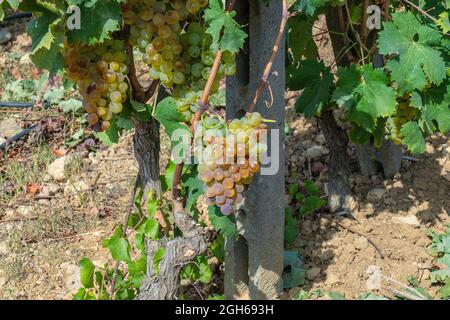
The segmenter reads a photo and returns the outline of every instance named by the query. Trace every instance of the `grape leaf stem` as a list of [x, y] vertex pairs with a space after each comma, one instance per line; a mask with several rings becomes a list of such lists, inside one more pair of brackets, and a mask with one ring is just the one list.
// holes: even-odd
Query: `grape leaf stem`
[[255, 94], [247, 110], [248, 110], [249, 114], [253, 112], [262, 94], [264, 88], [268, 85], [269, 81], [269, 77], [272, 69], [273, 64], [279, 50], [280, 43], [283, 38], [285, 28], [289, 17], [289, 13], [287, 9], [287, 4], [286, 0], [283, 0], [282, 17], [278, 34], [275, 41], [270, 58], [266, 65], [259, 85], [256, 90]]

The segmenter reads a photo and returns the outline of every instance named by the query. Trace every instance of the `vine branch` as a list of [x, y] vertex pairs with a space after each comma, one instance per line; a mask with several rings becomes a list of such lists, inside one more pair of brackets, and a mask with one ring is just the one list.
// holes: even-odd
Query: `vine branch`
[[[122, 231], [122, 236], [125, 237], [127, 236], [128, 224], [129, 219], [134, 207], [134, 202], [139, 184], [139, 179], [141, 178], [137, 174], [134, 184], [126, 210], [127, 213], [126, 213], [123, 230]], [[115, 265], [114, 271], [111, 283], [110, 292], [110, 298], [112, 299], [114, 295], [115, 285], [117, 277], [120, 264], [120, 261], [117, 261]]]
[[270, 58], [265, 68], [259, 85], [256, 90], [254, 97], [248, 108], [248, 112], [253, 112], [256, 107], [256, 105], [260, 98], [263, 90], [269, 82], [268, 79], [270, 75], [273, 64], [278, 52], [281, 41], [283, 38], [285, 28], [289, 17], [289, 13], [287, 9], [287, 4], [286, 0], [283, 0], [282, 17], [278, 34], [274, 45], [272, 51]]

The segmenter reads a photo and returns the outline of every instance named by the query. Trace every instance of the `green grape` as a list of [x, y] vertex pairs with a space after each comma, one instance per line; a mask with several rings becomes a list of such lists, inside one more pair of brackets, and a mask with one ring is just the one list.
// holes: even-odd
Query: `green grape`
[[202, 76], [203, 66], [201, 63], [196, 63], [191, 66], [191, 74], [195, 77], [200, 77]]
[[202, 38], [201, 34], [197, 33], [190, 33], [188, 36], [188, 43], [192, 46], [199, 46], [200, 43]]
[[191, 58], [196, 58], [200, 56], [201, 52], [201, 51], [200, 47], [195, 46], [191, 46], [190, 48], [189, 46], [188, 53]]

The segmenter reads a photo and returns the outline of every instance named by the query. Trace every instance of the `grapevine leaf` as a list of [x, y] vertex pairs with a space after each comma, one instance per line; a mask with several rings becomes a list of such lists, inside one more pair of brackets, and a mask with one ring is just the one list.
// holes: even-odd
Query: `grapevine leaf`
[[153, 240], [155, 240], [159, 238], [159, 227], [160, 227], [159, 223], [155, 219], [149, 218], [148, 218], [146, 223], [145, 226], [145, 232], [144, 232], [147, 237]]
[[304, 113], [306, 117], [310, 118], [321, 111], [324, 105], [329, 101], [333, 84], [333, 77], [329, 69], [321, 62], [310, 60], [305, 60], [300, 63], [298, 67], [294, 69], [292, 66], [288, 67], [288, 85], [291, 90], [303, 90], [295, 105], [296, 111], [299, 112]]
[[93, 287], [93, 283], [94, 271], [95, 267], [91, 260], [87, 258], [83, 258], [79, 263], [80, 267], [80, 280], [82, 285], [86, 288], [91, 288]]
[[442, 12], [439, 16], [438, 23], [437, 23], [444, 33], [448, 33], [450, 30], [450, 24], [449, 13], [447, 12]]
[[161, 246], [156, 252], [153, 258], [153, 268], [156, 275], [160, 274], [159, 273], [159, 264], [162, 260], [164, 256], [165, 252], [165, 249], [162, 247]]
[[313, 24], [307, 16], [303, 15], [298, 15], [288, 20], [288, 40], [289, 48], [292, 53], [293, 60], [300, 61], [304, 57], [307, 59], [315, 59], [318, 55], [317, 46], [314, 41], [312, 33], [312, 24]]
[[111, 123], [110, 128], [107, 130], [103, 132], [97, 132], [95, 136], [104, 144], [108, 146], [112, 145], [118, 142], [119, 140], [119, 129], [115, 122], [115, 121]]
[[441, 57], [441, 53], [432, 46], [439, 45], [441, 37], [439, 32], [423, 24], [415, 17], [413, 13], [408, 11], [401, 13], [393, 13], [393, 21], [384, 23], [384, 29], [380, 32], [378, 41], [380, 53], [385, 55], [398, 54], [398, 60], [391, 60], [386, 67], [392, 71], [392, 78], [398, 85], [401, 93], [407, 90], [416, 89], [422, 90], [426, 84], [425, 77], [432, 82], [439, 85], [446, 76], [445, 60]]
[[60, 16], [46, 9], [42, 8], [39, 16], [32, 20], [27, 27], [27, 31], [32, 40], [32, 53], [31, 58], [36, 67], [49, 70], [52, 75], [63, 68], [63, 58], [60, 51], [64, 43], [63, 20]]
[[70, 43], [78, 43], [92, 45], [99, 43], [110, 38], [111, 33], [120, 29], [121, 21], [121, 14], [120, 1], [114, 0], [72, 0], [68, 2], [71, 5], [78, 5], [80, 8], [80, 13], [82, 18], [80, 29], [69, 30], [67, 33], [68, 39]]
[[444, 134], [450, 131], [450, 106], [444, 103], [440, 104], [435, 104], [431, 103], [431, 104], [426, 105], [422, 114], [422, 118], [424, 122], [427, 126], [431, 133], [438, 131]]
[[186, 181], [183, 181], [183, 186], [187, 188], [187, 193], [186, 210], [191, 211], [197, 203], [199, 196], [203, 194], [203, 182], [199, 179], [198, 179], [197, 175], [193, 175], [195, 176], [189, 176]]
[[205, 10], [204, 17], [205, 20], [208, 25], [207, 32], [212, 36], [213, 46], [214, 47], [223, 51], [237, 52], [242, 49], [247, 35], [242, 29], [242, 28], [234, 19], [236, 12], [234, 11], [228, 12], [224, 11], [221, 0], [209, 0], [209, 7]]
[[293, 244], [293, 243], [297, 237], [297, 219], [293, 217], [291, 210], [285, 209], [285, 232], [284, 239], [287, 244]]
[[176, 100], [171, 97], [167, 97], [158, 103], [154, 116], [164, 127], [167, 134], [170, 136], [177, 130], [184, 130], [190, 136], [189, 128], [183, 123], [184, 119], [183, 115], [177, 110]]
[[124, 116], [118, 116], [116, 120], [116, 124], [118, 128], [126, 130], [130, 130], [134, 128], [134, 125], [131, 119], [123, 117]]
[[123, 227], [120, 224], [116, 229], [112, 237], [103, 241], [103, 246], [109, 249], [114, 260], [117, 261], [121, 261], [130, 262], [131, 260], [130, 253], [131, 249], [128, 240], [123, 237], [122, 234]]
[[300, 0], [293, 6], [293, 10], [298, 12], [299, 11], [303, 11], [307, 14], [311, 16], [312, 16], [320, 9], [324, 7], [330, 3], [334, 1], [330, 0]]
[[337, 84], [337, 88], [333, 94], [333, 100], [337, 102], [339, 106], [347, 109], [349, 119], [357, 124], [367, 131], [372, 133], [375, 128], [378, 117], [384, 117], [392, 115], [395, 111], [397, 103], [394, 91], [389, 85], [388, 79], [381, 69], [375, 69], [370, 65], [365, 65], [361, 67], [353, 65], [348, 68], [340, 68], [338, 73], [339, 75], [339, 80]]
[[372, 135], [360, 126], [356, 124], [352, 124], [352, 128], [350, 129], [348, 134], [350, 139], [353, 143], [361, 145], [366, 144], [370, 141], [371, 136]]
[[237, 229], [237, 228], [235, 224], [231, 219], [229, 216], [224, 216], [216, 206], [210, 206], [208, 209], [209, 218], [214, 228], [222, 233], [225, 237], [234, 238], [238, 236]]
[[176, 100], [171, 97], [167, 97], [158, 103], [154, 116], [157, 121], [163, 125], [168, 136], [175, 139], [172, 142], [172, 150], [178, 143], [189, 142], [190, 140], [191, 134], [188, 126], [183, 123], [184, 119], [183, 115], [177, 110]]
[[421, 130], [419, 126], [416, 122], [411, 121], [403, 125], [400, 131], [403, 138], [403, 141], [408, 148], [411, 153], [416, 154], [425, 152], [426, 148], [425, 141]]

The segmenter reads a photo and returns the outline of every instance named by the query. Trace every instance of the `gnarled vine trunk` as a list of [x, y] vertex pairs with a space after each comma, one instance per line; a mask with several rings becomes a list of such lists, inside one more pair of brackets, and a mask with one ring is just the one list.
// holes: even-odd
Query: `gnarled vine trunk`
[[[206, 243], [203, 237], [203, 229], [199, 227], [189, 214], [181, 206], [178, 208], [174, 208], [175, 225], [181, 230], [184, 236], [173, 239], [164, 238], [159, 241], [155, 241], [147, 239], [146, 243], [147, 259], [147, 273], [142, 285], [140, 293], [137, 298], [139, 300], [171, 300], [176, 298], [180, 284], [179, 275], [182, 267], [188, 263], [196, 256], [200, 254], [206, 250]], [[135, 119], [134, 151], [139, 167], [140, 184], [144, 191], [144, 203], [147, 203], [149, 196], [160, 196], [161, 192], [159, 160], [160, 160], [160, 139], [159, 126], [156, 120], [152, 118], [149, 122], [143, 122]], [[159, 264], [159, 270], [157, 273], [154, 267], [153, 260], [154, 256], [159, 248], [164, 248], [165, 252], [162, 260]]]
[[329, 167], [330, 171], [328, 189], [329, 207], [332, 212], [336, 212], [340, 210], [352, 210], [354, 202], [351, 193], [351, 185], [349, 179], [351, 172], [350, 165], [349, 167], [350, 159], [347, 149], [348, 149], [348, 137], [346, 131], [338, 125], [334, 116], [332, 109], [328, 109], [322, 113], [321, 117], [318, 118], [320, 126], [324, 133], [325, 137], [330, 149], [330, 156]]

